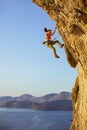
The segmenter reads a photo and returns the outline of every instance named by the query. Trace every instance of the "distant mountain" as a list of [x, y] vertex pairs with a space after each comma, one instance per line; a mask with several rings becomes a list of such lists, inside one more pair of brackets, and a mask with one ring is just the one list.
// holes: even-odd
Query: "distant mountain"
[[41, 110], [72, 110], [72, 101], [70, 100], [58, 100], [56, 101], [52, 101], [43, 103], [37, 106], [36, 109]]
[[0, 102], [6, 102], [12, 100], [12, 97], [10, 96], [2, 96], [4, 97], [0, 97]]
[[33, 109], [33, 108], [38, 106], [38, 103], [33, 102], [29, 101], [7, 101], [9, 102], [0, 103], [0, 107], [4, 107], [13, 108], [26, 108]]
[[70, 110], [72, 109], [71, 94], [70, 92], [62, 92], [58, 94], [56, 93], [54, 93], [42, 96], [43, 97], [35, 97], [29, 94], [25, 94], [18, 97], [14, 97], [8, 96], [0, 97], [0, 107], [4, 107], [15, 108], [13, 107], [18, 108], [27, 108], [31, 109], [44, 110]]

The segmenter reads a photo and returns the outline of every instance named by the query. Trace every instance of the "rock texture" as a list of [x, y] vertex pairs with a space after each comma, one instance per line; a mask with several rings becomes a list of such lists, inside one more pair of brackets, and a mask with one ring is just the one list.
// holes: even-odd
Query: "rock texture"
[[33, 2], [34, 2], [48, 13], [51, 18], [56, 22], [58, 29], [59, 32], [62, 37], [63, 41], [64, 41], [67, 59], [69, 63], [72, 67], [77, 67], [78, 71], [78, 77], [77, 77], [75, 85], [72, 91], [73, 107], [73, 119], [70, 130], [87, 130], [87, 0], [33, 0]]

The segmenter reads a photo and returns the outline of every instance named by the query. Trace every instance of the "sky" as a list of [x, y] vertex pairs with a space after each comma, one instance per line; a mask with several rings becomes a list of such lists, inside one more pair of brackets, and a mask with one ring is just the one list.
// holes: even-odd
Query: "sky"
[[[66, 59], [66, 54], [64, 48], [60, 49], [57, 44], [55, 46], [57, 53], [60, 57], [60, 59], [55, 58], [52, 51], [44, 45], [42, 43], [45, 39], [45, 32], [43, 31], [44, 27], [46, 27], [53, 30], [55, 27], [56, 23], [49, 16], [46, 12], [36, 5], [30, 0], [0, 0], [0, 96], [18, 96], [24, 94], [30, 94], [37, 97], [45, 95], [51, 93], [58, 93], [62, 91], [67, 91], [71, 92], [75, 82], [75, 79], [77, 75], [77, 70], [73, 68], [71, 68]], [[57, 30], [53, 38], [57, 38], [62, 44], [64, 42], [63, 41]]]

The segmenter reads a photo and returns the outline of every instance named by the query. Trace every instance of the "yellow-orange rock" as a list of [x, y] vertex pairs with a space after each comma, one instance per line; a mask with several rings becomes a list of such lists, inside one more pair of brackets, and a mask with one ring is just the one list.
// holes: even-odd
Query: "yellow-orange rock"
[[48, 13], [51, 18], [56, 22], [58, 29], [59, 32], [63, 40], [65, 45], [66, 55], [67, 59], [69, 63], [72, 67], [77, 67], [78, 71], [78, 77], [77, 77], [75, 85], [72, 91], [73, 110], [73, 120], [71, 125], [70, 130], [87, 130], [87, 0], [33, 0], [33, 2], [34, 2]]

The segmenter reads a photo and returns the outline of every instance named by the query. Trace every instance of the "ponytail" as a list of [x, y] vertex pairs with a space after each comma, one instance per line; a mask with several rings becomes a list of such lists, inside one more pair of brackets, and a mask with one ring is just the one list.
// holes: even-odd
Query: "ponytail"
[[44, 31], [47, 32], [48, 31], [47, 28], [44, 28]]

